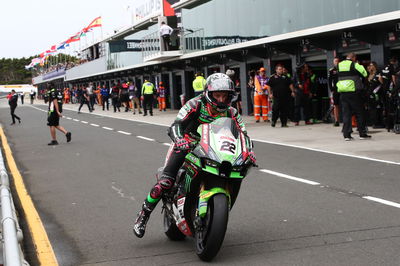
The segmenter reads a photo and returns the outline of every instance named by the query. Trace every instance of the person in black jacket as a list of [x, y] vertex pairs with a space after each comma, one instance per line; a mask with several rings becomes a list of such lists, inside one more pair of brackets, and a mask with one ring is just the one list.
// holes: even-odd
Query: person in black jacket
[[14, 113], [17, 106], [18, 96], [15, 91], [16, 90], [12, 90], [11, 93], [11, 95], [9, 97], [10, 113], [11, 112], [12, 121], [11, 125], [14, 125], [15, 123], [15, 118], [17, 118], [18, 122], [21, 123], [21, 118], [19, 117]]

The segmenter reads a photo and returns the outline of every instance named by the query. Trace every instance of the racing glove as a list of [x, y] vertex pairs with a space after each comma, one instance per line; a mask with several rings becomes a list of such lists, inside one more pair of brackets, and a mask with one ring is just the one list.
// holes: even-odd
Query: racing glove
[[175, 141], [176, 149], [179, 150], [185, 151], [190, 149], [189, 143], [187, 139], [183, 138], [177, 138]]

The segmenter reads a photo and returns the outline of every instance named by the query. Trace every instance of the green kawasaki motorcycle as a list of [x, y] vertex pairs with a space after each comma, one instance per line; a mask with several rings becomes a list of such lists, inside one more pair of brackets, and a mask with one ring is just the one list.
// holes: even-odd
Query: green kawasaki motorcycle
[[200, 141], [192, 145], [193, 149], [187, 155], [183, 164], [178, 173], [174, 187], [168, 193], [163, 195], [164, 232], [170, 240], [183, 240], [187, 235], [195, 238], [196, 253], [203, 261], [211, 261], [217, 254], [224, 239], [230, 210], [233, 206], [238, 195], [242, 181], [251, 167], [256, 165], [249, 159], [247, 147], [251, 147], [250, 139], [243, 133], [233, 119], [223, 117], [209, 124], [199, 125], [198, 132], [201, 136]]

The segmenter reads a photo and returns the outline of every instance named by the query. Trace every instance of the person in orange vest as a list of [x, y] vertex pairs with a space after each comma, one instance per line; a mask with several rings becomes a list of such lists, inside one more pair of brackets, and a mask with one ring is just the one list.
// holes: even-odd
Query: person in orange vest
[[161, 81], [160, 80], [157, 92], [158, 96], [158, 100], [159, 108], [160, 111], [166, 111], [166, 89], [163, 85], [163, 82]]
[[70, 91], [68, 87], [67, 86], [64, 90], [64, 103], [67, 104], [70, 102]]
[[268, 100], [268, 89], [267, 85], [268, 79], [265, 73], [265, 68], [261, 67], [259, 71], [259, 74], [255, 76], [254, 81], [255, 90], [254, 97], [254, 114], [257, 124], [260, 120], [261, 113], [264, 122], [268, 122], [268, 111], [269, 107]]

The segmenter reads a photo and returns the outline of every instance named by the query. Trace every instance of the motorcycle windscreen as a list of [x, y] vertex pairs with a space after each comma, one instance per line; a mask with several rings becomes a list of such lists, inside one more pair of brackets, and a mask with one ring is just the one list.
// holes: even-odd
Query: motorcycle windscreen
[[242, 147], [240, 135], [238, 127], [235, 121], [230, 118], [223, 117], [216, 120], [209, 124], [205, 124], [201, 125], [201, 129], [199, 130], [201, 135], [201, 146], [206, 153], [210, 159], [220, 163], [224, 161], [230, 162], [233, 165], [236, 160], [242, 153]]

